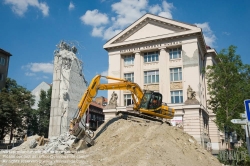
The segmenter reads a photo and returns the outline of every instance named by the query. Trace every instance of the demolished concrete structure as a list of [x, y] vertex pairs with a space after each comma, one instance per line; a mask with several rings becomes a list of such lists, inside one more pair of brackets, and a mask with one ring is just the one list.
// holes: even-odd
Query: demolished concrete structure
[[84, 77], [82, 70], [83, 68], [83, 62], [76, 57], [77, 49], [74, 45], [70, 45], [62, 41], [58, 46], [57, 44], [58, 49], [54, 53], [54, 62], [53, 83], [52, 90], [51, 109], [50, 118], [49, 133], [49, 137], [58, 136], [67, 131], [68, 131], [68, 127], [72, 118], [76, 112], [78, 104], [81, 98], [87, 87], [87, 82]]

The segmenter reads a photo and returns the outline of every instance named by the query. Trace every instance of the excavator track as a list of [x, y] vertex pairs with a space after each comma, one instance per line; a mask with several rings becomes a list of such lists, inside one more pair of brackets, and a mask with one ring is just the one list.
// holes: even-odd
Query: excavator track
[[145, 114], [140, 113], [137, 111], [119, 111], [115, 114], [118, 116], [119, 116], [124, 119], [129, 120], [135, 121], [138, 122], [146, 122], [148, 123], [153, 122], [157, 122], [162, 124], [163, 123], [167, 123], [170, 127], [171, 125], [171, 123], [167, 121], [163, 121], [162, 119], [155, 117], [150, 116]]

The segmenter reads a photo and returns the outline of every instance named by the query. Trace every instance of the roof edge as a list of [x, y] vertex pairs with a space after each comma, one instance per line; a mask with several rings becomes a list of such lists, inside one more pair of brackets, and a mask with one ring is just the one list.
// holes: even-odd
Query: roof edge
[[[156, 15], [149, 13], [144, 14], [142, 17], [139, 18], [135, 21], [125, 28], [120, 32], [107, 41], [103, 46], [104, 49], [108, 48], [111, 43], [118, 38], [118, 36], [122, 35], [128, 31], [137, 23], [139, 23], [140, 20], [144, 20], [146, 18], [159, 19], [169, 20], [170, 23], [176, 22], [177, 24], [181, 24], [185, 25], [187, 29], [192, 30], [193, 28], [197, 28], [200, 29], [200, 28], [193, 24], [190, 24], [186, 23], [171, 19]], [[160, 20], [162, 21], [164, 20]]]
[[2, 53], [9, 56], [11, 56], [13, 55], [8, 52], [0, 48], [0, 53]]

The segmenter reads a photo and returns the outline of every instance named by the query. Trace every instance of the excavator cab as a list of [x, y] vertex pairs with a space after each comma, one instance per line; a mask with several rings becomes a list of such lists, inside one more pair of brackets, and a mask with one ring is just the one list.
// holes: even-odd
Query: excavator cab
[[148, 91], [145, 90], [142, 97], [141, 102], [139, 106], [139, 112], [143, 114], [150, 115], [151, 117], [158, 118], [172, 119], [174, 116], [175, 110], [171, 108], [164, 104], [163, 106], [162, 101], [162, 94], [158, 92]]
[[144, 91], [144, 93], [143, 97], [141, 101], [140, 108], [145, 109], [156, 109], [160, 107], [161, 107], [162, 101], [162, 94], [158, 93], [159, 92], [148, 91]]

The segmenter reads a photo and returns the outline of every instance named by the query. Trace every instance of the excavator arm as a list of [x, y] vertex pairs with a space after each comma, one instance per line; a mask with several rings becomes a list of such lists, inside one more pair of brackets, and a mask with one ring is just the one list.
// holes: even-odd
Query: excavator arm
[[[79, 122], [83, 116], [84, 115], [92, 100], [96, 95], [99, 89], [100, 90], [127, 90], [131, 92], [133, 100], [135, 104], [134, 110], [135, 108], [137, 111], [140, 105], [140, 102], [143, 96], [143, 92], [137, 83], [130, 82], [124, 79], [114, 78], [113, 77], [97, 75], [92, 80], [89, 86], [83, 96], [78, 105], [78, 114], [77, 118]], [[103, 84], [100, 84], [100, 80], [102, 76], [103, 77], [107, 79], [119, 81], [119, 82]]]

